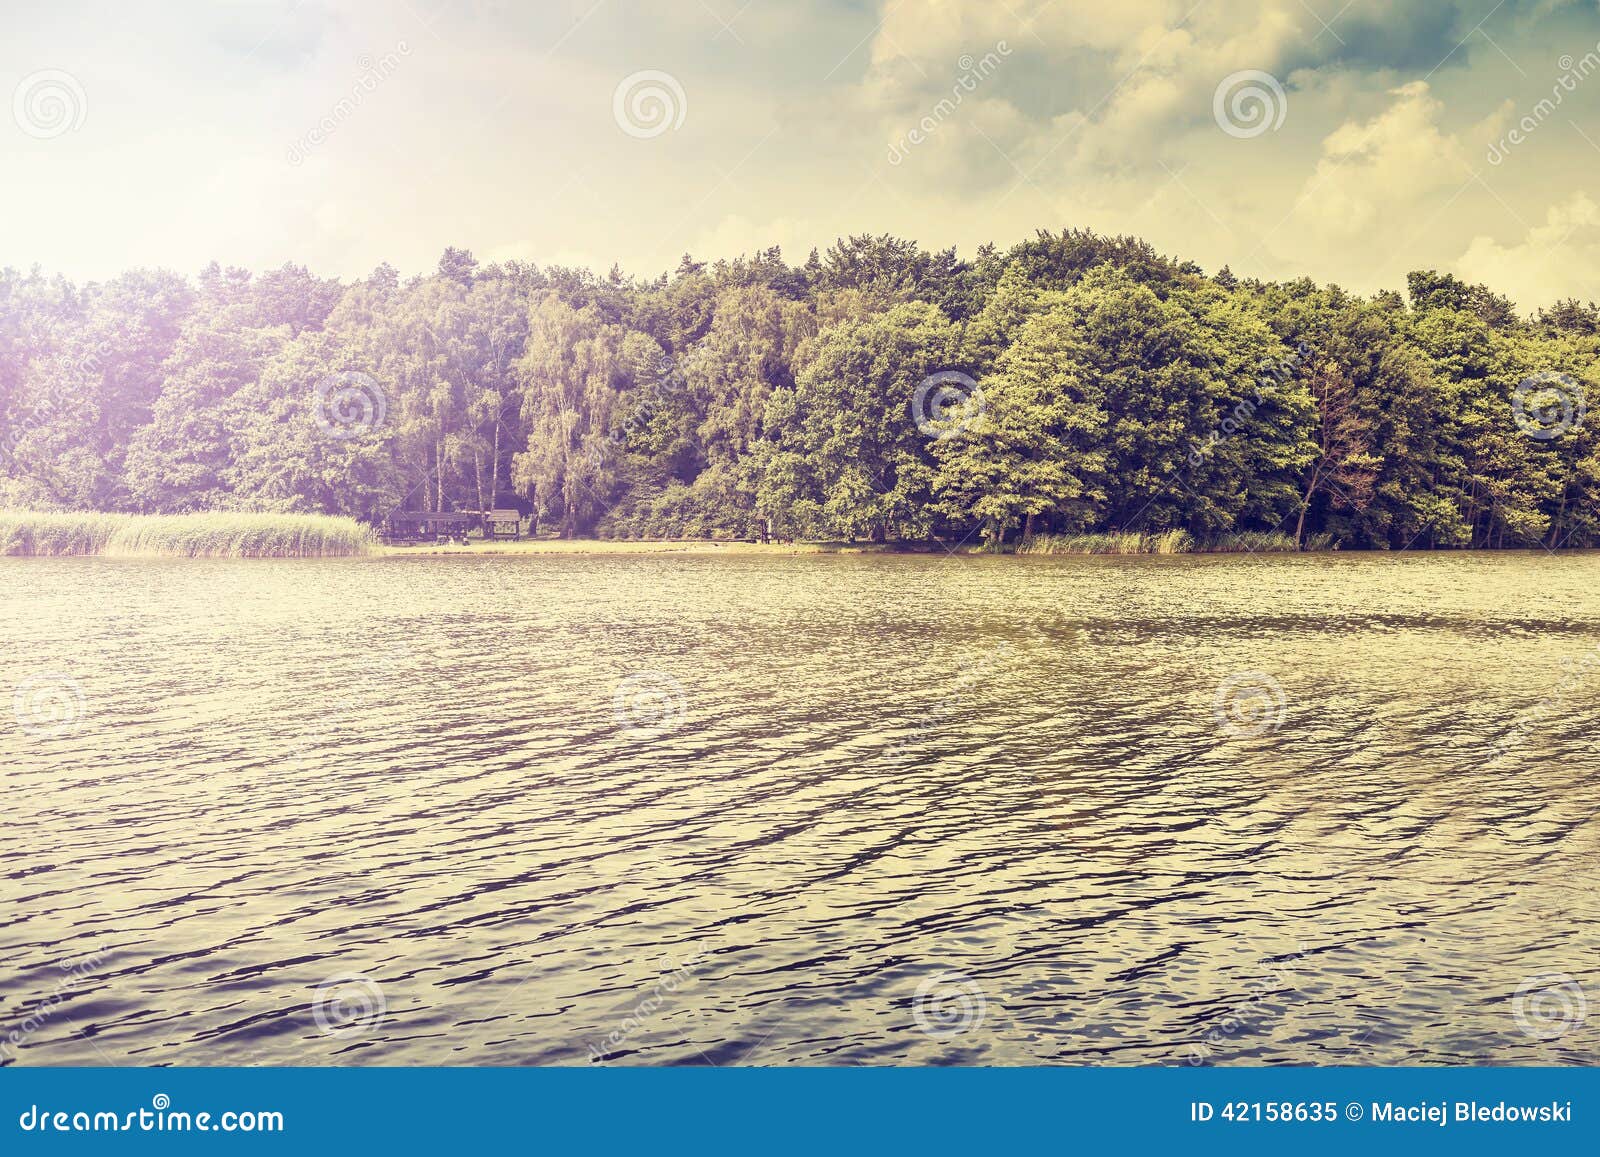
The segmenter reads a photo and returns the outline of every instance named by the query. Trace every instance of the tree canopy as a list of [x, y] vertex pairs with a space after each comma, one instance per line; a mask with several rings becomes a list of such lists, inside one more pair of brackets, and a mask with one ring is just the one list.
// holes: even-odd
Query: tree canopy
[[1197, 538], [1272, 530], [1354, 548], [1600, 546], [1600, 444], [1584, 412], [1600, 363], [1600, 309], [1572, 300], [1524, 317], [1503, 295], [1434, 270], [1411, 273], [1405, 291], [1362, 297], [1308, 281], [1261, 282], [1163, 257], [1141, 240], [1066, 229], [964, 259], [891, 236], [849, 237], [793, 266], [777, 248], [709, 263], [686, 254], [672, 275], [649, 279], [516, 262], [482, 265], [466, 250], [447, 249], [434, 273], [405, 280], [387, 265], [349, 285], [291, 266], [258, 275], [212, 265], [193, 279], [149, 269], [81, 286], [40, 271], [0, 270], [0, 506], [162, 513], [227, 509], [350, 514], [376, 523], [395, 511], [521, 507], [549, 534], [613, 537], [809, 537], [1003, 542], [1033, 532], [1186, 530]]

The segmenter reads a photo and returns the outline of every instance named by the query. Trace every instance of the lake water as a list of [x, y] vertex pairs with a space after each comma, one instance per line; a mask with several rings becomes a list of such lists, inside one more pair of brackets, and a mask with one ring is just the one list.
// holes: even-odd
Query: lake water
[[1374, 556], [1079, 558], [788, 556], [449, 557], [312, 561], [0, 560], [6, 696], [0, 707], [0, 1058], [18, 1064], [1321, 1064], [1592, 1063], [1600, 1037], [1600, 556], [1532, 553]]

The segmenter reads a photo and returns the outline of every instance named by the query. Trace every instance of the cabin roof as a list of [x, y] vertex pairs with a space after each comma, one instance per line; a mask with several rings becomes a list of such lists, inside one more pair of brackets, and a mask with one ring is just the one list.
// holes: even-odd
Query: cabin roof
[[476, 514], [464, 512], [428, 512], [402, 511], [389, 515], [389, 521], [394, 523], [407, 522], [430, 522], [445, 523], [468, 522], [476, 518]]

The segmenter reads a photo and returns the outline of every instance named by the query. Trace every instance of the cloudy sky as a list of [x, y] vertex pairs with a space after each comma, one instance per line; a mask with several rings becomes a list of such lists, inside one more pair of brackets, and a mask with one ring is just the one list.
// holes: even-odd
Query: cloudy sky
[[1401, 285], [1407, 269], [1435, 267], [1487, 282], [1529, 308], [1568, 295], [1600, 299], [1600, 4], [1591, 0], [664, 0], [198, 2], [13, 0], [0, 50], [0, 85], [13, 99], [0, 126], [0, 263], [99, 278], [138, 264], [193, 271], [211, 260], [260, 268], [293, 261], [350, 278], [386, 260], [408, 273], [430, 269], [446, 244], [496, 257], [660, 273], [687, 251], [705, 259], [780, 243], [792, 260], [846, 232], [888, 231], [964, 252], [1066, 225], [1143, 235], [1163, 251], [1258, 277], [1310, 276], [1364, 292]]

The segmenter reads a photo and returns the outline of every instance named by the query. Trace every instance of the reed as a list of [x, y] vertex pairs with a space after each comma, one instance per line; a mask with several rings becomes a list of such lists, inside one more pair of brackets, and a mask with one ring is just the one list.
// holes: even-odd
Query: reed
[[[1292, 534], [1275, 532], [1239, 532], [1220, 537], [1207, 543], [1203, 548], [1206, 552], [1225, 553], [1292, 553], [1302, 549]], [[1318, 551], [1331, 549], [1335, 546], [1332, 534], [1319, 533], [1307, 536], [1303, 549], [1307, 551]]]
[[1272, 532], [1250, 532], [1246, 531], [1223, 535], [1207, 543], [1206, 550], [1216, 553], [1270, 553], [1295, 552], [1298, 548], [1295, 538], [1291, 534]]
[[1185, 530], [1168, 530], [1157, 534], [1131, 531], [1068, 535], [1036, 535], [1024, 541], [1016, 550], [1021, 554], [1094, 554], [1099, 555], [1176, 554], [1192, 552], [1196, 547], [1193, 538]]
[[319, 515], [240, 512], [212, 512], [177, 515], [148, 515], [0, 510], [0, 555], [25, 556], [98, 555], [242, 558], [247, 557], [278, 558], [327, 557], [358, 555], [370, 551], [374, 540], [370, 529], [350, 518]]
[[[1293, 535], [1285, 533], [1252, 531], [1234, 533], [1198, 541], [1185, 530], [1170, 530], [1160, 533], [1120, 532], [1068, 535], [1037, 535], [1022, 542], [1015, 550], [1020, 554], [1085, 554], [1108, 555], [1206, 553], [1292, 553], [1300, 549]], [[1303, 550], [1314, 551], [1336, 549], [1335, 537], [1326, 533], [1308, 535]]]

